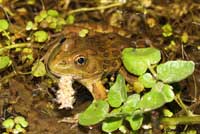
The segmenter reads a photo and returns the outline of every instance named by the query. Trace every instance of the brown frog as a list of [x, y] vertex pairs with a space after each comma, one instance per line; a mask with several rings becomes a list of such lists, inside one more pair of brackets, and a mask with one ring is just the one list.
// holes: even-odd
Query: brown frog
[[[128, 35], [123, 30], [119, 30], [115, 28], [111, 27], [102, 27], [98, 25], [94, 25], [92, 26], [87, 24], [86, 27], [89, 31], [88, 35], [84, 37], [79, 37], [77, 33], [82, 29], [83, 29], [85, 25], [71, 26], [66, 26], [62, 33], [65, 38], [62, 42], [54, 47], [48, 59], [47, 65], [50, 72], [59, 77], [66, 76], [71, 76], [75, 80], [76, 80], [86, 87], [91, 93], [94, 99], [106, 99], [106, 90], [102, 82], [102, 77], [107, 74], [112, 73], [117, 71], [121, 68], [122, 64], [121, 59], [121, 52], [124, 48], [128, 47], [133, 47], [133, 45], [131, 46], [131, 39], [121, 35]], [[91, 29], [95, 26], [95, 30]], [[119, 33], [113, 33], [117, 31]]]

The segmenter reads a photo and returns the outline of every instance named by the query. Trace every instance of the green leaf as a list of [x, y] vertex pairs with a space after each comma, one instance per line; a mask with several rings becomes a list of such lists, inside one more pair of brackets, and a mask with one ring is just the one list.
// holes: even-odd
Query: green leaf
[[39, 16], [40, 16], [42, 20], [46, 18], [48, 15], [46, 10], [42, 10], [39, 14]]
[[27, 32], [28, 31], [32, 29], [34, 24], [33, 23], [32, 21], [28, 21], [26, 27]]
[[169, 61], [163, 64], [158, 65], [156, 71], [157, 69], [157, 77], [160, 81], [161, 80], [166, 83], [171, 83], [178, 82], [184, 79], [190, 75], [194, 72], [194, 67], [195, 65], [193, 61], [186, 61], [178, 60], [176, 61]]
[[102, 130], [109, 133], [110, 132], [112, 132], [116, 130], [122, 125], [122, 120], [123, 122], [122, 118], [113, 117], [109, 117], [111, 118], [108, 118], [104, 121], [102, 126]]
[[166, 25], [162, 26], [162, 30], [163, 30], [162, 34], [164, 37], [168, 37], [172, 35], [173, 34], [173, 30], [170, 24], [166, 23], [168, 24], [164, 24]]
[[173, 89], [172, 91], [173, 87], [167, 84], [161, 83], [163, 82], [159, 82], [157, 83], [153, 86], [153, 87], [151, 91], [154, 92], [160, 92], [162, 95], [165, 101], [165, 104], [167, 102], [171, 102], [174, 98], [175, 95], [174, 94]]
[[122, 112], [125, 113], [132, 114], [133, 113], [136, 108], [137, 110], [137, 106], [140, 100], [140, 95], [138, 94], [133, 94], [129, 96], [126, 101], [122, 107]]
[[50, 16], [54, 17], [58, 17], [59, 15], [58, 11], [51, 9], [47, 11], [47, 14]]
[[141, 114], [137, 114], [133, 116], [129, 116], [125, 119], [130, 123], [130, 125], [132, 129], [132, 130], [136, 130], [140, 129], [141, 126], [143, 121], [143, 115]]
[[127, 129], [126, 126], [122, 125], [119, 127], [119, 131], [123, 134], [126, 134], [127, 133]]
[[13, 119], [9, 118], [5, 120], [2, 122], [2, 125], [4, 128], [11, 129], [14, 127], [14, 123], [15, 124]]
[[165, 104], [165, 100], [163, 95], [161, 94], [163, 93], [157, 92], [149, 91], [151, 92], [146, 93], [144, 96], [143, 95], [139, 104], [139, 107], [145, 111], [150, 111], [154, 109], [158, 108]]
[[39, 61], [35, 63], [32, 68], [32, 72], [31, 72], [33, 76], [38, 77], [44, 76], [46, 73], [45, 66], [43, 62]]
[[48, 15], [47, 16], [47, 11], [45, 10], [43, 10], [39, 13], [40, 14], [34, 17], [34, 21], [38, 23], [43, 21]]
[[160, 107], [164, 105], [165, 103], [170, 102], [174, 99], [174, 92], [173, 94], [172, 88], [171, 86], [163, 83], [161, 82], [159, 82], [155, 84], [151, 90], [151, 91], [142, 96], [141, 101], [139, 103], [139, 107], [145, 111], [149, 111]]
[[57, 19], [51, 16], [47, 16], [45, 19], [45, 20], [47, 23], [56, 22]]
[[0, 19], [0, 32], [4, 31], [8, 29], [9, 25], [8, 21], [4, 19]]
[[173, 112], [172, 112], [168, 109], [163, 109], [163, 115], [166, 117], [172, 117], [173, 116]]
[[57, 22], [52, 22], [49, 24], [49, 28], [54, 29], [57, 27]]
[[166, 102], [170, 102], [173, 101], [175, 96], [173, 90], [172, 91], [173, 87], [167, 84], [164, 84], [164, 85], [162, 89], [162, 93]]
[[142, 75], [141, 75], [138, 79], [140, 83], [142, 83], [145, 88], [151, 88], [156, 84], [156, 80], [154, 79], [150, 73], [146, 73]]
[[89, 30], [87, 29], [82, 29], [79, 33], [79, 37], [86, 37], [86, 36], [89, 32]]
[[109, 110], [109, 106], [107, 102], [102, 100], [95, 100], [84, 112], [79, 115], [79, 124], [86, 126], [93, 125], [98, 123], [105, 119], [106, 115], [107, 115]]
[[34, 40], [37, 42], [41, 42], [39, 43], [44, 42], [48, 39], [48, 33], [44, 31], [40, 30], [41, 31], [36, 31], [34, 34]]
[[[102, 130], [106, 132], [111, 132], [116, 130], [122, 125], [122, 121], [123, 121], [121, 117], [114, 116], [116, 117], [110, 117], [106, 118], [106, 121], [105, 119], [102, 126]], [[114, 114], [112, 115], [116, 114], [119, 114], [121, 112], [121, 108], [117, 108], [119, 109], [114, 109], [108, 114]]]
[[119, 74], [118, 75], [116, 81], [112, 86], [109, 91], [108, 96], [108, 100], [109, 104], [113, 107], [119, 107], [127, 98], [127, 89], [124, 78]]
[[189, 37], [187, 32], [184, 32], [181, 37], [181, 42], [186, 43], [188, 42], [188, 39]]
[[23, 116], [18, 116], [14, 118], [14, 122], [17, 124], [19, 124], [23, 127], [27, 127], [28, 126], [28, 122], [26, 120]]
[[74, 15], [69, 15], [66, 20], [66, 24], [74, 24], [75, 19]]
[[0, 70], [4, 69], [11, 65], [12, 63], [11, 59], [7, 56], [0, 56]]
[[129, 72], [134, 74], [137, 75], [141, 75], [145, 73], [148, 68], [151, 64], [155, 64], [159, 62], [161, 58], [161, 56], [160, 51], [154, 48], [135, 48], [137, 49], [131, 48], [125, 48], [122, 52], [122, 60], [125, 67]]
[[13, 128], [13, 133], [17, 134], [25, 132], [25, 131], [24, 127], [23, 129], [21, 125], [17, 124], [16, 125], [14, 129]]

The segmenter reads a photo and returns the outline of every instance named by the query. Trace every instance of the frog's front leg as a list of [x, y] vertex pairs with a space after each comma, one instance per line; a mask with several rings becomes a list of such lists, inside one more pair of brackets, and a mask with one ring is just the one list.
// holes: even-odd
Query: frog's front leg
[[86, 79], [79, 81], [89, 90], [92, 95], [94, 99], [94, 100], [105, 99], [107, 98], [107, 93], [106, 89], [101, 81], [102, 80], [89, 79]]
[[62, 119], [57, 122], [59, 123], [63, 123], [61, 122], [73, 124], [72, 128], [73, 126], [77, 126], [78, 124], [78, 118], [80, 113], [77, 113], [75, 114], [74, 115], [69, 117], [65, 117]]
[[92, 88], [92, 94], [95, 100], [100, 99], [106, 99], [107, 95], [106, 89], [103, 85], [101, 81], [97, 81], [96, 83], [93, 83]]

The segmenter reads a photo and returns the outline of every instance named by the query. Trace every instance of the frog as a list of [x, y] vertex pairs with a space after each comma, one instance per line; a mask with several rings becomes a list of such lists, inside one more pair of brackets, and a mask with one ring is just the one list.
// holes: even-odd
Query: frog
[[[128, 37], [130, 35], [124, 31], [120, 29], [112, 27], [99, 25], [95, 24], [91, 25], [87, 24], [80, 24], [78, 25], [74, 25], [66, 26], [62, 32], [62, 38], [60, 42], [52, 48], [51, 53], [48, 57], [47, 63], [47, 67], [50, 73], [58, 77], [68, 76], [72, 77], [73, 80], [77, 81], [87, 88], [92, 95], [94, 100], [103, 99], [107, 99], [107, 89], [104, 87], [103, 78], [109, 74], [112, 74], [121, 70], [125, 71], [124, 70], [121, 58], [121, 53], [124, 48], [131, 47], [136, 47], [132, 39]], [[85, 37], [81, 37], [77, 34], [83, 29], [88, 29], [89, 31]], [[123, 73], [121, 74], [127, 74]]]

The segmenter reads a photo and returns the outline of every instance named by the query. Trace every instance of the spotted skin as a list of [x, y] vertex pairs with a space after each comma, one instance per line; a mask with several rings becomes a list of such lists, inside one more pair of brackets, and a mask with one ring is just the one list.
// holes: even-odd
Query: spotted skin
[[[131, 47], [131, 40], [117, 33], [102, 32], [90, 31], [86, 37], [79, 37], [76, 31], [80, 31], [82, 27], [80, 28], [75, 27], [74, 31], [70, 30], [71, 32], [64, 30], [64, 34], [65, 40], [61, 43], [52, 49], [50, 57], [49, 55], [47, 66], [51, 73], [55, 75], [60, 77], [65, 76], [72, 76], [74, 80], [76, 80], [84, 85], [91, 93], [95, 99], [106, 99], [106, 90], [102, 83], [102, 77], [106, 74], [112, 73], [118, 71], [122, 65], [121, 58], [121, 53], [123, 49], [127, 47]], [[71, 28], [71, 27], [67, 29], [69, 30]]]

